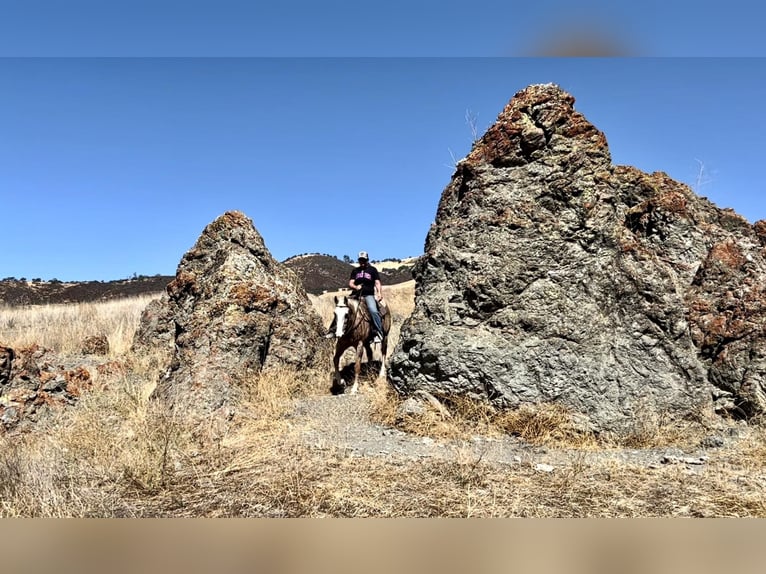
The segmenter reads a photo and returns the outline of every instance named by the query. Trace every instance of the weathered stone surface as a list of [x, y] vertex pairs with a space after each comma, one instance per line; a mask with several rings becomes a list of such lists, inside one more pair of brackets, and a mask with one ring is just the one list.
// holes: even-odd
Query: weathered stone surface
[[0, 346], [0, 390], [10, 382], [12, 365], [15, 354], [14, 350], [10, 347]]
[[143, 311], [131, 347], [131, 352], [138, 356], [144, 357], [149, 356], [159, 361], [159, 367], [162, 372], [166, 371], [170, 364], [174, 353], [175, 345], [175, 324], [168, 295], [165, 291], [160, 298], [151, 301]]
[[[168, 374], [158, 383], [153, 396], [166, 401], [173, 408], [193, 415], [207, 415], [214, 412], [226, 413], [235, 406], [250, 375], [255, 372], [286, 366], [300, 368], [313, 364], [322, 341], [322, 325], [296, 275], [272, 257], [250, 219], [240, 212], [233, 211], [226, 213], [207, 226], [194, 246], [183, 256], [174, 279], [168, 286], [168, 312], [173, 324], [174, 354]], [[165, 311], [158, 308], [156, 333], [164, 333], [167, 322]]]
[[461, 394], [487, 399], [499, 407], [514, 407], [524, 403], [559, 402], [587, 416], [592, 429], [621, 431], [630, 427], [635, 418], [658, 412], [680, 416], [712, 404], [721, 409], [749, 415], [766, 410], [766, 341], [764, 337], [765, 223], [751, 224], [730, 210], [720, 209], [663, 173], [645, 174], [634, 168], [612, 166], [605, 136], [573, 108], [574, 98], [555, 85], [536, 85], [519, 92], [457, 168], [439, 203], [436, 219], [427, 237], [425, 253], [416, 266], [416, 309], [404, 326], [389, 368], [390, 381], [403, 395], [422, 389], [437, 394]]
[[83, 354], [106, 355], [109, 353], [109, 342], [107, 336], [102, 334], [87, 337], [83, 341], [81, 350]]
[[52, 350], [36, 345], [15, 349], [9, 381], [0, 387], [0, 431], [9, 431], [34, 424], [54, 410], [75, 404], [83, 392], [90, 391], [95, 387], [89, 370], [84, 365], [68, 366], [61, 365], [63, 361]]

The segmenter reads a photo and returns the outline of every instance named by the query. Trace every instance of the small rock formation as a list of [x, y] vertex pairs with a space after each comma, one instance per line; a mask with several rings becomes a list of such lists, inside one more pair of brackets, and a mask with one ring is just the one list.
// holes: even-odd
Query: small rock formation
[[460, 394], [486, 400], [503, 409], [526, 403], [559, 402], [583, 416], [592, 430], [627, 431], [636, 418], [659, 413], [681, 416], [711, 406], [723, 411], [749, 416], [766, 411], [766, 340], [764, 336], [766, 268], [766, 221], [752, 225], [731, 210], [719, 208], [661, 172], [647, 174], [631, 167], [613, 166], [605, 136], [574, 109], [574, 98], [556, 85], [533, 85], [518, 93], [459, 165], [441, 197], [435, 221], [426, 238], [425, 254], [416, 265], [416, 309], [404, 325], [388, 371], [391, 384], [404, 396], [420, 389], [439, 395]]
[[[11, 360], [12, 364], [7, 381], [0, 385], [0, 431], [8, 431], [35, 423], [53, 409], [74, 405], [83, 392], [92, 390], [94, 383], [90, 372], [86, 367], [79, 365], [68, 368], [60, 364], [60, 360], [52, 350], [35, 345], [14, 350]], [[0, 358], [4, 354], [0, 350]]]
[[[313, 364], [322, 341], [322, 325], [296, 275], [272, 258], [250, 219], [240, 212], [232, 211], [226, 213], [207, 226], [194, 246], [182, 257], [174, 280], [167, 285], [167, 312], [161, 306], [144, 314], [138, 342], [154, 337], [161, 341], [172, 316], [174, 353], [168, 374], [159, 381], [152, 397], [164, 400], [175, 410], [195, 416], [206, 416], [214, 412], [227, 415], [240, 396], [249, 376], [256, 372], [284, 366], [300, 368]], [[154, 321], [158, 327], [149, 326]]]
[[2, 392], [2, 388], [10, 382], [12, 365], [15, 355], [14, 350], [10, 347], [0, 346], [0, 392]]
[[83, 341], [81, 350], [83, 354], [100, 355], [108, 355], [109, 351], [109, 342], [107, 336], [102, 334], [87, 337]]

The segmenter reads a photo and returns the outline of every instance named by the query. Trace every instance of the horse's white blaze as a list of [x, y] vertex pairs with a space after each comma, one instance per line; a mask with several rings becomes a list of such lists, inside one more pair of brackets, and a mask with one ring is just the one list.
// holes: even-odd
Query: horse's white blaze
[[346, 317], [349, 311], [348, 307], [338, 306], [334, 310], [336, 322], [336, 330], [335, 334], [338, 338], [342, 337], [344, 332], [345, 324]]

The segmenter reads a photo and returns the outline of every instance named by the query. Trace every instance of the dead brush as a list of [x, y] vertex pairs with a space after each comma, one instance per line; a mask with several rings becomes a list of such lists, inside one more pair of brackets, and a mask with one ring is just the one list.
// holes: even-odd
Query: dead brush
[[0, 438], [0, 511], [0, 517], [57, 517], [86, 516], [90, 508], [96, 506], [83, 487], [78, 469], [69, 465], [62, 454], [57, 452], [53, 444], [47, 440], [38, 441], [30, 440], [26, 437]]
[[624, 433], [604, 433], [599, 438], [599, 443], [604, 446], [609, 446], [639, 449], [670, 446], [683, 447], [692, 447], [698, 445], [703, 438], [710, 433], [712, 422], [708, 413], [701, 411], [678, 418], [667, 412], [656, 413], [651, 409], [639, 409]]
[[255, 374], [250, 377], [245, 386], [247, 393], [243, 409], [251, 416], [264, 419], [277, 419], [284, 415], [290, 404], [291, 399], [298, 395], [301, 390], [308, 382], [302, 374], [292, 369], [278, 368]]
[[564, 405], [553, 403], [523, 404], [513, 409], [498, 409], [484, 401], [460, 395], [435, 397], [427, 393], [420, 393], [425, 399], [420, 402], [421, 408], [413, 410], [405, 408], [405, 399], [387, 385], [382, 385], [372, 399], [371, 417], [377, 422], [415, 435], [451, 439], [466, 439], [476, 435], [509, 435], [518, 437], [531, 444], [550, 447], [579, 449], [618, 448], [696, 447], [711, 432], [715, 425], [709, 413], [703, 410], [679, 419], [668, 413], [652, 415], [650, 409], [636, 409], [643, 414], [634, 418], [625, 432], [593, 432], [579, 416]]
[[290, 367], [279, 367], [269, 369], [249, 375], [243, 383], [246, 393], [242, 404], [243, 410], [253, 417], [276, 420], [281, 417], [292, 408], [292, 400], [298, 397], [314, 394], [326, 394], [327, 390], [322, 381], [327, 378], [327, 370], [324, 364], [331, 364], [330, 355], [331, 349], [319, 349], [316, 365], [305, 369], [298, 369]]
[[319, 367], [300, 369], [286, 367], [265, 370], [248, 376], [242, 383], [247, 392], [238, 404], [230, 431], [220, 442], [220, 447], [231, 453], [236, 453], [231, 462], [223, 465], [219, 472], [226, 474], [247, 471], [278, 455], [286, 440], [289, 444], [291, 435], [289, 416], [294, 407], [294, 400], [299, 397], [315, 394], [325, 395], [328, 389], [320, 384], [325, 379], [326, 372]]
[[523, 405], [515, 409], [504, 410], [495, 408], [487, 402], [460, 395], [436, 397], [427, 395], [427, 400], [422, 401], [422, 410], [407, 413], [403, 407], [404, 400], [387, 386], [373, 398], [372, 416], [375, 421], [420, 436], [453, 439], [468, 439], [476, 435], [513, 435], [533, 444], [573, 448], [594, 447], [597, 443], [595, 435], [576, 422], [576, 418], [564, 406], [553, 404]]
[[759, 419], [751, 422], [746, 426], [741, 426], [735, 430], [735, 434], [739, 437], [732, 449], [727, 450], [723, 460], [732, 467], [740, 468], [752, 475], [766, 473], [766, 421]]
[[12, 441], [4, 439], [0, 441], [0, 500], [6, 501], [14, 498], [22, 481], [23, 473], [19, 450], [19, 446]]
[[81, 469], [84, 480], [134, 488], [144, 492], [155, 492], [167, 485], [173, 473], [173, 460], [186, 449], [184, 424], [163, 405], [149, 400], [153, 383], [127, 377], [112, 381], [110, 391], [85, 395], [77, 406], [64, 414], [60, 423], [68, 430], [55, 439], [70, 464]]
[[507, 433], [521, 438], [529, 443], [566, 448], [591, 448], [597, 446], [597, 440], [594, 434], [577, 421], [573, 413], [563, 405], [550, 403], [543, 403], [533, 405], [525, 404], [515, 409], [496, 413], [493, 419], [493, 424]]

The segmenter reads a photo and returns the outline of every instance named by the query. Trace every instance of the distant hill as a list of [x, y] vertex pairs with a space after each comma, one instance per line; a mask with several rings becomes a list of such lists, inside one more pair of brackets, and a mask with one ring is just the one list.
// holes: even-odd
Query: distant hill
[[[309, 293], [317, 295], [327, 291], [334, 291], [345, 287], [355, 263], [347, 263], [329, 255], [319, 254], [308, 254], [289, 258], [282, 263], [295, 272], [301, 279], [305, 290]], [[412, 269], [417, 258], [409, 258], [402, 260], [371, 261], [373, 265], [380, 271], [381, 281], [384, 285], [392, 285], [412, 280]]]
[[157, 276], [150, 277], [142, 276], [135, 278], [105, 282], [101, 281], [72, 282], [48, 281], [31, 281], [12, 279], [5, 279], [0, 282], [0, 303], [12, 306], [87, 302], [109, 300], [155, 292], [162, 292], [174, 276]]
[[[0, 279], [0, 304], [11, 306], [69, 303], [77, 303], [108, 300], [153, 293], [161, 293], [175, 276], [140, 276], [129, 279], [109, 281], [64, 282], [58, 281], [30, 281], [12, 278]], [[353, 265], [328, 255], [308, 254], [289, 258], [282, 263], [297, 274], [307, 292], [316, 295], [340, 289], [346, 286]], [[412, 270], [416, 257], [402, 260], [387, 260], [379, 262], [371, 262], [379, 269], [383, 285], [392, 285], [412, 280]]]

